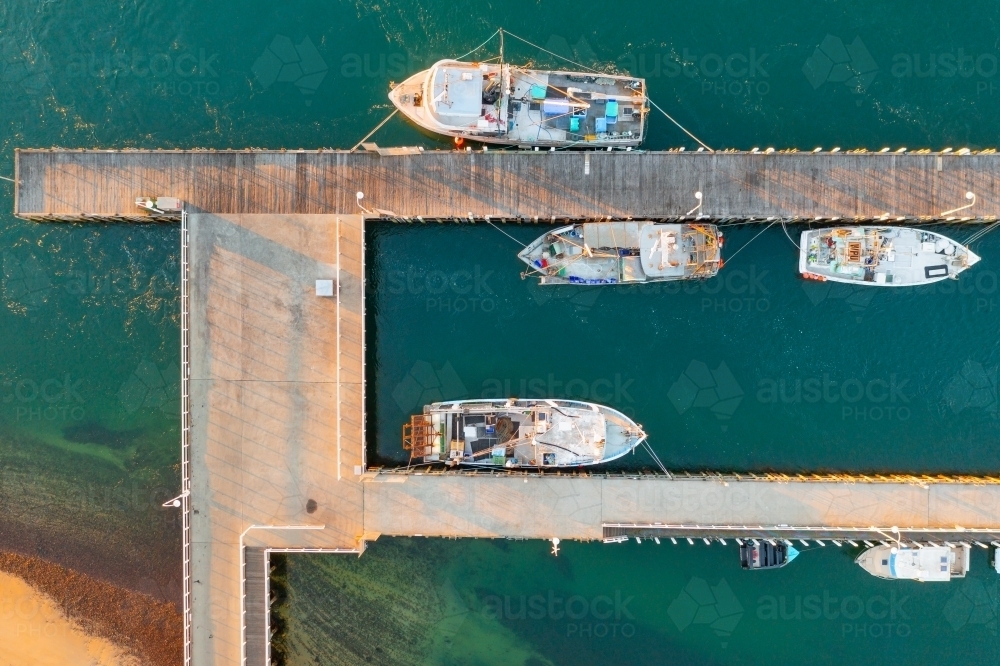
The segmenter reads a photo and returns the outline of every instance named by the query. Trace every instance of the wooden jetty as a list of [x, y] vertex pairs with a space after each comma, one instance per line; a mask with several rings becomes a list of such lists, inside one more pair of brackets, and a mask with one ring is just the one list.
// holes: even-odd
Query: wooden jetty
[[143, 220], [149, 217], [133, 203], [138, 196], [175, 196], [187, 202], [191, 209], [224, 214], [361, 214], [356, 194], [363, 191], [362, 205], [376, 216], [413, 220], [417, 218], [540, 221], [609, 217], [679, 217], [696, 207], [695, 191], [704, 192], [704, 203], [698, 214], [715, 219], [739, 218], [932, 220], [968, 203], [966, 192], [976, 194], [975, 205], [949, 217], [991, 220], [1000, 216], [1000, 156], [992, 153], [749, 152], [590, 152], [369, 150], [364, 152], [244, 150], [20, 150], [16, 154], [15, 214], [29, 220]]
[[694, 190], [705, 192], [704, 214], [711, 217], [854, 218], [890, 216], [929, 220], [964, 203], [966, 190], [977, 193], [976, 207], [967, 212], [981, 221], [1000, 215], [997, 155], [861, 154], [428, 152], [234, 151], [106, 151], [24, 150], [18, 152], [15, 213], [30, 220], [153, 220], [133, 204], [137, 196], [175, 196], [188, 202], [182, 221], [182, 458], [184, 533], [185, 664], [220, 666], [269, 663], [268, 559], [270, 551], [362, 553], [366, 543], [383, 536], [572, 539], [615, 542], [635, 537], [883, 540], [885, 531], [898, 526], [904, 539], [984, 543], [1000, 538], [1000, 479], [927, 477], [589, 475], [367, 470], [364, 415], [364, 223], [371, 218], [537, 221], [585, 217], [677, 217], [692, 208]]

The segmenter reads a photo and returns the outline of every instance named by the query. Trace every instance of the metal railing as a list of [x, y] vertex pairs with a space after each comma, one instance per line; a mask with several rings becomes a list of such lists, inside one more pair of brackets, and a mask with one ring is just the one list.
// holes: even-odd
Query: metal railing
[[645, 471], [592, 472], [571, 470], [505, 469], [446, 469], [441, 466], [419, 465], [420, 466], [391, 468], [371, 467], [367, 472], [387, 475], [442, 476], [545, 477], [555, 477], [648, 480], [674, 481], [695, 480], [723, 482], [826, 483], [867, 483], [871, 484], [902, 483], [924, 487], [935, 484], [999, 485], [1000, 480], [998, 476], [909, 474], [897, 473], [888, 474], [814, 473], [790, 473], [768, 472], [755, 473], [717, 472], [671, 472]]
[[191, 546], [190, 523], [191, 500], [190, 495], [191, 486], [190, 475], [190, 392], [189, 387], [190, 369], [189, 310], [189, 257], [188, 216], [185, 208], [181, 215], [181, 248], [180, 271], [181, 298], [181, 483], [182, 543], [182, 561], [184, 661], [185, 666], [190, 666], [192, 658], [191, 642], [192, 620], [191, 597]]

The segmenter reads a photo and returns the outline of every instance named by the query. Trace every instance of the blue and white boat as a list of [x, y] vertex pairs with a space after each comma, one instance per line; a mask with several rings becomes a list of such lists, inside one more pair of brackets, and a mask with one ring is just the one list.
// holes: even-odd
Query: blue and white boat
[[934, 545], [911, 547], [901, 547], [897, 545], [878, 545], [863, 551], [855, 560], [861, 567], [874, 576], [886, 579], [907, 580], [915, 580], [921, 582], [946, 582], [954, 578], [964, 578], [969, 569], [970, 561], [970, 546], [963, 544], [938, 546]]

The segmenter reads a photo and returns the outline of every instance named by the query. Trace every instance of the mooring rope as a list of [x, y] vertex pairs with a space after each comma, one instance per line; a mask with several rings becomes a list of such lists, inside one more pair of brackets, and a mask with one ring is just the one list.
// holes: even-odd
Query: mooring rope
[[787, 231], [786, 224], [785, 220], [782, 220], [781, 223], [785, 234], [788, 239], [792, 244], [797, 249], [801, 252], [801, 249], [797, 243], [790, 236]]
[[974, 242], [978, 241], [993, 230], [996, 226], [1000, 225], [1000, 220], [991, 224], [984, 229], [982, 229], [974, 233], [965, 241], [965, 245], [969, 245]]
[[495, 37], [500, 34], [502, 29], [499, 29], [485, 41], [481, 44], [472, 50], [465, 54], [454, 59], [456, 60], [461, 60], [465, 58], [479, 50], [488, 44]]
[[744, 249], [752, 243], [758, 237], [777, 222], [775, 221], [769, 224], [763, 229], [759, 232], [749, 241], [738, 249], [732, 256], [727, 259], [726, 264], [731, 263], [736, 256]]
[[647, 96], [647, 99], [651, 105], [659, 111], [686, 134], [709, 152], [713, 153], [716, 152], [683, 126], [654, 102], [654, 101]]
[[393, 117], [400, 109], [396, 108], [391, 113], [370, 132], [363, 138], [352, 148], [350, 152], [354, 151], [360, 146], [369, 138], [373, 135]]
[[523, 247], [527, 247], [527, 245], [519, 241], [499, 228], [495, 226], [492, 222], [487, 221], [487, 223], [498, 231], [506, 236], [515, 242]]
[[672, 478], [672, 476], [660, 459], [656, 454], [647, 440], [643, 440], [643, 444], [653, 459], [657, 464], [663, 473], [667, 476]]

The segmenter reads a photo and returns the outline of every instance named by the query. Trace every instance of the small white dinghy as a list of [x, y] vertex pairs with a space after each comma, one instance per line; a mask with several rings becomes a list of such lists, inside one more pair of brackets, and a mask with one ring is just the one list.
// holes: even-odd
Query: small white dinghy
[[981, 258], [963, 245], [936, 232], [900, 227], [850, 226], [807, 230], [803, 232], [800, 239], [799, 272], [808, 279], [887, 287], [915, 286], [932, 283], [948, 278], [957, 279], [957, 275], [978, 262]]

